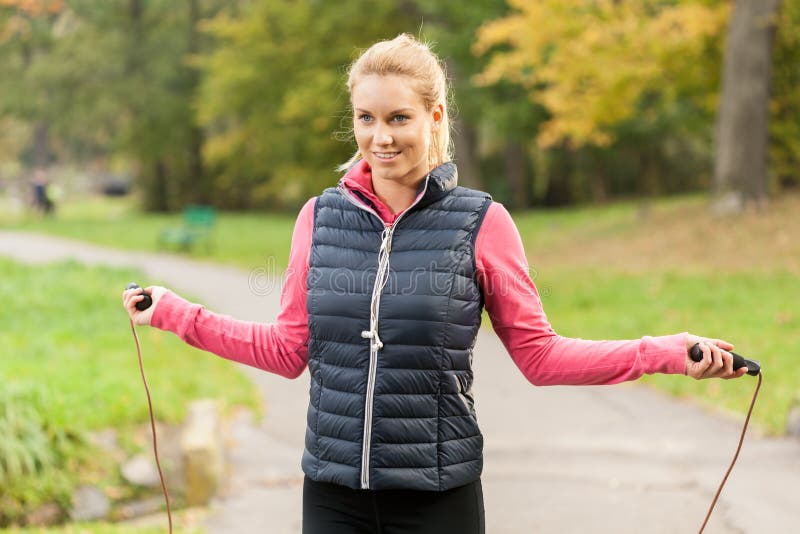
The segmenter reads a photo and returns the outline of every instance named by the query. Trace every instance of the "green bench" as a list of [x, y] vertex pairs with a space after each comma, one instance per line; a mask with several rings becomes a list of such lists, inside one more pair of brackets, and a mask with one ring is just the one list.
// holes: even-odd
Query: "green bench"
[[198, 205], [190, 205], [183, 209], [181, 226], [163, 229], [159, 235], [158, 246], [164, 248], [173, 247], [189, 252], [196, 243], [204, 243], [207, 252], [211, 251], [213, 243], [213, 231], [216, 221], [216, 211], [212, 206]]

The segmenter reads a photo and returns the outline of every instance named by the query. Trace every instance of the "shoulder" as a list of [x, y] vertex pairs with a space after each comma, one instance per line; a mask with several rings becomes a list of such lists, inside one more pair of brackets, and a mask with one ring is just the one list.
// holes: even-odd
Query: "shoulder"
[[489, 201], [493, 200], [489, 193], [483, 191], [462, 186], [456, 186], [452, 192], [453, 195], [461, 197], [465, 197], [482, 198]]
[[479, 243], [493, 243], [499, 241], [504, 241], [512, 237], [518, 237], [519, 233], [511, 215], [503, 204], [498, 202], [493, 201], [488, 207], [479, 230], [479, 234], [477, 238]]

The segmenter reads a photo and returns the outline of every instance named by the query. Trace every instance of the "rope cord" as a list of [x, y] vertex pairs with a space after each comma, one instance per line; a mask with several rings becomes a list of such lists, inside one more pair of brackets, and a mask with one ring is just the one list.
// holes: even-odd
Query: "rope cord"
[[747, 428], [762, 382], [762, 373], [759, 371], [757, 385], [753, 395], [743, 427], [735, 453], [731, 462], [718, 488], [702, 525], [698, 534], [702, 534], [707, 524], [725, 484], [740, 453]]
[[159, 459], [155, 424], [153, 408], [148, 384], [145, 375], [139, 340], [134, 324], [131, 318], [130, 323], [131, 329], [135, 340], [137, 351], [139, 367], [147, 398], [153, 439], [153, 451], [160, 479], [165, 500], [169, 527], [169, 533], [172, 534], [173, 530], [172, 520], [169, 496]]

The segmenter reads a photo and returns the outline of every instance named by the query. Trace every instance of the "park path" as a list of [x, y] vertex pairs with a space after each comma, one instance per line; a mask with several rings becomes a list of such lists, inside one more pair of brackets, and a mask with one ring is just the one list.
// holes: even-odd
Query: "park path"
[[[645, 387], [629, 384], [612, 387], [531, 387], [517, 370], [493, 332], [481, 330], [475, 352], [477, 412], [485, 437], [484, 487], [488, 534], [547, 533], [696, 533], [733, 452], [743, 418], [711, 415], [688, 402], [676, 400]], [[262, 394], [265, 418], [252, 424], [232, 425], [231, 476], [226, 493], [212, 505], [206, 524], [209, 533], [268, 532], [272, 534], [300, 533], [302, 475], [299, 466], [303, 443], [308, 382], [306, 373], [294, 382], [243, 366]], [[161, 283], [180, 293], [190, 295], [213, 310], [249, 320], [273, 321], [279, 309], [279, 286], [263, 276], [265, 265], [256, 265], [249, 271], [191, 260], [177, 255], [126, 252], [38, 234], [0, 230], [0, 254], [25, 262], [38, 263], [72, 258], [82, 262], [141, 269], [146, 276], [137, 281], [143, 285]], [[798, 532], [800, 521], [800, 440], [761, 437], [752, 429], [706, 533], [751, 534]], [[721, 387], [753, 388], [756, 382], [748, 378], [722, 383]], [[768, 374], [763, 387], [771, 387]], [[120, 289], [129, 281], [120, 279]], [[120, 299], [118, 292], [108, 298]]]

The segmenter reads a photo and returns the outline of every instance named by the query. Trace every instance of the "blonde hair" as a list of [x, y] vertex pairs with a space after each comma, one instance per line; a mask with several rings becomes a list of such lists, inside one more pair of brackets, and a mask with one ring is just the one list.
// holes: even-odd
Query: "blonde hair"
[[[448, 112], [448, 85], [444, 66], [428, 45], [419, 41], [412, 35], [404, 33], [390, 40], [380, 41], [374, 44], [361, 54], [351, 65], [348, 71], [347, 88], [352, 97], [352, 90], [361, 77], [369, 75], [397, 75], [406, 76], [415, 81], [415, 89], [422, 99], [427, 111], [432, 111], [439, 103], [444, 107], [440, 126], [432, 134], [428, 158], [431, 169], [453, 159], [450, 135], [450, 126]], [[363, 157], [359, 150], [348, 161], [337, 168], [341, 171], [348, 169]]]

